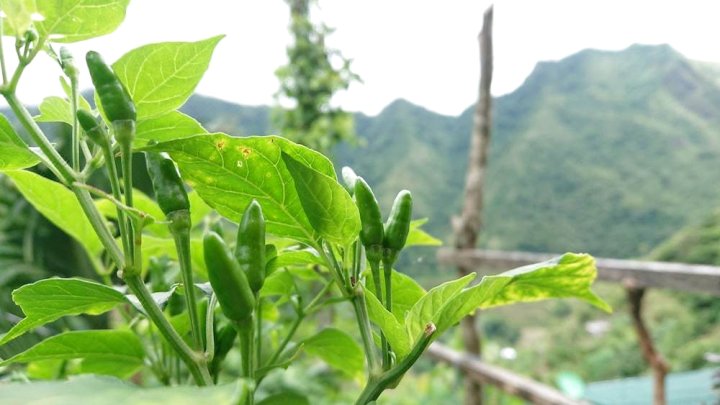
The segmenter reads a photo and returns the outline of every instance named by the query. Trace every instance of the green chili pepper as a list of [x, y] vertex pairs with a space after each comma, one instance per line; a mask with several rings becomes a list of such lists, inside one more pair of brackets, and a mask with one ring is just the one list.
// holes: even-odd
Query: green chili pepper
[[78, 79], [79, 72], [75, 64], [73, 56], [67, 48], [61, 46], [60, 51], [60, 64], [63, 71], [66, 75], [72, 81], [77, 81]]
[[362, 226], [360, 234], [360, 239], [365, 248], [369, 260], [373, 261], [377, 261], [381, 260], [381, 253], [383, 245], [384, 233], [382, 218], [379, 205], [371, 189], [362, 177], [357, 177], [355, 182], [354, 193], [355, 201], [358, 208]]
[[408, 237], [412, 213], [412, 197], [410, 192], [406, 190], [402, 190], [395, 198], [392, 208], [384, 229], [384, 236], [383, 245], [385, 249], [395, 253], [399, 252], [404, 246]]
[[265, 279], [265, 268], [266, 264], [265, 259], [265, 222], [260, 204], [254, 199], [246, 209], [240, 222], [238, 229], [235, 256], [242, 270], [246, 275], [250, 284], [251, 289], [256, 293], [261, 289]]
[[353, 169], [345, 165], [341, 170], [341, 172], [345, 187], [351, 196], [353, 193], [355, 188], [355, 184], [358, 178], [357, 174], [355, 173]]
[[236, 329], [233, 325], [227, 324], [218, 330], [214, 335], [215, 344], [214, 342], [215, 349], [214, 356], [209, 368], [215, 382], [216, 384], [220, 372], [221, 366], [230, 350], [234, 347], [234, 344], [238, 334]]
[[184, 210], [189, 210], [190, 204], [186, 190], [175, 165], [173, 161], [165, 155], [158, 153], [146, 152], [146, 162], [148, 173], [150, 177], [158, 204], [162, 211], [168, 216], [173, 212]]
[[266, 278], [270, 274], [273, 266], [272, 265], [273, 260], [278, 256], [278, 252], [277, 247], [273, 244], [265, 244], [265, 272]]
[[80, 108], [77, 112], [77, 118], [79, 123], [91, 141], [102, 148], [109, 145], [109, 137], [105, 129], [95, 118], [91, 113]]
[[[112, 122], [128, 120], [135, 121], [136, 117], [136, 111], [135, 106], [128, 92], [122, 83], [113, 71], [111, 67], [105, 63], [100, 54], [94, 51], [91, 51], [86, 54], [86, 60], [92, 81], [107, 118]], [[117, 142], [122, 142], [119, 138]]]
[[204, 255], [208, 273], [208, 277], [223, 312], [233, 322], [246, 322], [251, 320], [255, 304], [255, 300], [253, 292], [250, 288], [247, 277], [233, 257], [222, 238], [213, 231], [204, 236]]

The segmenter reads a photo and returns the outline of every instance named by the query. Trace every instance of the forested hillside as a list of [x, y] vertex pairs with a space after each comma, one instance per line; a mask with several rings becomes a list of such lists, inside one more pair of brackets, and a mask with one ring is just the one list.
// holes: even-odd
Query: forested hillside
[[[641, 256], [687, 223], [696, 223], [720, 204], [720, 188], [711, 187], [720, 168], [720, 95], [715, 67], [690, 61], [669, 47], [636, 45], [619, 52], [586, 50], [557, 62], [541, 62], [518, 90], [495, 100], [493, 136], [487, 185], [486, 223], [482, 243], [490, 248], [544, 251], [587, 251], [597, 255], [624, 257]], [[403, 100], [396, 100], [376, 116], [356, 115], [356, 129], [362, 141], [360, 154], [347, 146], [340, 147], [335, 154], [336, 165], [351, 165], [372, 183], [383, 205], [388, 206], [400, 186], [414, 191], [418, 215], [430, 217], [429, 229], [444, 238], [450, 235], [450, 218], [459, 208], [463, 184], [472, 116], [472, 107], [457, 117], [439, 115]], [[270, 133], [269, 108], [239, 106], [195, 96], [184, 109], [211, 128], [241, 135]]]

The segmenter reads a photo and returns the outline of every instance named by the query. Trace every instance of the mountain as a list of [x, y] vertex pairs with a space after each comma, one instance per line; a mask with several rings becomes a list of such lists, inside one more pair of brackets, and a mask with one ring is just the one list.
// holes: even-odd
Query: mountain
[[[481, 243], [491, 248], [542, 251], [584, 251], [603, 256], [629, 257], [642, 255], [688, 222], [696, 222], [719, 205], [720, 189], [711, 187], [720, 169], [720, 110], [720, 90], [714, 78], [668, 46], [634, 46], [619, 52], [586, 50], [557, 62], [541, 62], [518, 90], [495, 100], [493, 130], [487, 184], [485, 220]], [[387, 203], [390, 194], [404, 184], [417, 194], [419, 215], [431, 217], [430, 228], [444, 236], [449, 235], [449, 217], [459, 209], [471, 126], [472, 108], [455, 118], [441, 116], [401, 101], [392, 104], [376, 117], [358, 117], [357, 130], [367, 140], [368, 148], [355, 154], [343, 149], [337, 156], [368, 175]]]
[[[639, 257], [687, 223], [697, 222], [720, 204], [720, 189], [711, 186], [720, 170], [720, 88], [717, 66], [690, 61], [666, 45], [654, 46], [634, 45], [622, 51], [585, 50], [557, 62], [540, 62], [522, 85], [512, 93], [495, 99], [482, 245], [497, 249], [518, 249], [536, 251], [586, 251], [600, 256]], [[451, 236], [450, 217], [460, 209], [472, 120], [472, 106], [458, 117], [444, 116], [398, 99], [376, 116], [356, 115], [356, 130], [361, 140], [361, 147], [339, 146], [334, 155], [337, 166], [350, 165], [370, 182], [386, 210], [399, 189], [408, 187], [415, 195], [417, 217], [430, 217], [429, 230], [447, 239]], [[195, 96], [184, 109], [212, 128], [223, 128], [234, 134], [270, 133], [268, 107], [242, 107]]]

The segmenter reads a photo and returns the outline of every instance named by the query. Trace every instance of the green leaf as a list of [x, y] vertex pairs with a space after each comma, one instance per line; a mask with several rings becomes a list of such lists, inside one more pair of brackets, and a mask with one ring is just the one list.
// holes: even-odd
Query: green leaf
[[119, 304], [127, 303], [123, 294], [115, 289], [90, 281], [78, 279], [45, 279], [19, 288], [12, 293], [13, 300], [22, 310], [26, 317], [19, 322], [6, 334], [0, 340], [0, 346], [30, 330], [56, 320], [64, 316], [84, 314], [93, 315], [99, 315], [112, 309]]
[[406, 242], [405, 247], [416, 246], [442, 246], [442, 241], [432, 236], [420, 228], [429, 220], [426, 218], [411, 221], [408, 237]]
[[410, 340], [403, 324], [381, 304], [374, 294], [366, 292], [365, 296], [366, 298], [368, 313], [371, 321], [380, 327], [398, 358], [402, 360], [411, 350]]
[[3, 21], [4, 25], [4, 35], [11, 35], [17, 32], [19, 37], [26, 32], [30, 27], [32, 23], [32, 14], [36, 12], [35, 0], [2, 0], [0, 3], [0, 8], [6, 16]]
[[[134, 208], [151, 216], [157, 221], [165, 221], [165, 215], [154, 200], [153, 200], [141, 191], [133, 189], [133, 202]], [[101, 214], [107, 218], [117, 219], [117, 209], [114, 203], [107, 199], [95, 200], [95, 204]], [[150, 231], [153, 235], [161, 237], [171, 237], [167, 224], [154, 222], [150, 225], [143, 228], [145, 230]]]
[[26, 147], [26, 145], [16, 132], [15, 130], [5, 115], [0, 114], [0, 143], [11, 143], [17, 146], [22, 147]]
[[188, 197], [190, 205], [190, 209], [191, 219], [192, 226], [197, 226], [201, 224], [204, 217], [210, 214], [213, 209], [203, 201], [196, 191], [192, 191], [188, 193]]
[[214, 48], [224, 36], [218, 36], [197, 42], [169, 42], [146, 45], [128, 52], [112, 65], [113, 69], [128, 90], [136, 106], [139, 119], [160, 115], [175, 110], [183, 104], [193, 92], [208, 67]]
[[191, 405], [202, 404], [225, 405], [243, 405], [247, 403], [244, 399], [248, 394], [248, 384], [242, 380], [229, 384], [204, 387], [186, 386], [176, 386], [145, 388], [111, 377], [85, 375], [72, 378], [68, 381], [57, 381], [26, 383], [16, 383], [0, 384], [0, 396], [4, 405], [46, 404], [51, 400], [53, 405], [123, 405], [156, 404]]
[[[143, 364], [145, 352], [139, 339], [132, 331], [116, 330], [89, 330], [85, 331], [72, 331], [53, 336], [39, 343], [27, 350], [0, 363], [1, 366], [13, 363], [24, 363], [43, 360], [60, 359], [64, 360], [77, 359], [83, 359], [83, 372], [89, 371], [84, 367], [86, 360], [90, 367], [90, 371], [103, 374], [114, 375], [120, 377], [128, 377], [138, 370]], [[100, 367], [103, 363], [106, 367]]]
[[415, 304], [405, 318], [405, 324], [409, 338], [413, 339], [421, 334], [428, 323], [432, 322], [437, 324], [439, 318], [448, 302], [461, 292], [461, 290], [465, 287], [477, 276], [474, 272], [461, 278], [447, 282], [433, 288]]
[[31, 379], [54, 380], [57, 376], [61, 374], [66, 366], [65, 362], [61, 360], [45, 360], [43, 361], [37, 361], [31, 362], [27, 365], [26, 370], [27, 376]]
[[25, 169], [34, 166], [40, 162], [39, 158], [25, 146], [21, 147], [17, 146], [13, 143], [6, 143], [0, 142], [0, 171]]
[[567, 253], [562, 256], [541, 263], [525, 266], [496, 275], [483, 277], [480, 283], [463, 291], [447, 303], [439, 317], [434, 319], [439, 334], [468, 315], [479, 309], [521, 302], [528, 302], [551, 298], [567, 298], [572, 297], [582, 299], [603, 310], [611, 312], [610, 306], [589, 289], [596, 276], [595, 261], [590, 255]]
[[134, 148], [140, 148], [146, 145], [151, 140], [161, 142], [193, 136], [208, 133], [194, 118], [177, 111], [171, 111], [164, 114], [149, 118], [139, 120], [137, 123], [136, 132], [134, 143]]
[[51, 96], [44, 99], [39, 106], [40, 114], [33, 119], [37, 122], [58, 122], [65, 123], [71, 126], [74, 124], [74, 117], [72, 117], [71, 105], [69, 101], [63, 98], [55, 96]]
[[[587, 302], [606, 312], [612, 312], [611, 307], [590, 289], [597, 275], [597, 271], [594, 258], [587, 254], [568, 253], [544, 262], [521, 267], [493, 276], [484, 277], [483, 282], [498, 279], [509, 281], [498, 294], [493, 295], [490, 300], [483, 300], [479, 307], [486, 308], [518, 302], [528, 302], [541, 300], [549, 298], [578, 298]], [[481, 288], [482, 283], [477, 288]]]
[[125, 17], [125, 13], [129, 0], [35, 0], [37, 7], [37, 12], [43, 16], [43, 20], [34, 22], [40, 36], [48, 36], [52, 42], [68, 43], [75, 42], [104, 35], [112, 32], [121, 24]]
[[[392, 312], [398, 321], [403, 321], [408, 313], [415, 304], [418, 301], [427, 293], [415, 280], [408, 276], [393, 269], [391, 278], [392, 292]], [[368, 276], [365, 283], [366, 288], [370, 291], [377, 297], [377, 293], [375, 292], [372, 274], [368, 271]], [[380, 283], [383, 290], [385, 284], [384, 277], [381, 277]]]
[[356, 377], [362, 374], [364, 366], [364, 357], [362, 349], [356, 341], [346, 333], [334, 328], [326, 328], [317, 334], [304, 341], [304, 350], [309, 354], [316, 356], [320, 358], [331, 366], [343, 372], [352, 377]]
[[82, 245], [91, 254], [98, 254], [102, 249], [102, 245], [90, 223], [73, 193], [61, 184], [28, 171], [12, 171], [7, 173], [23, 196], [41, 213], [54, 224], [70, 235]]
[[317, 171], [296, 160], [286, 153], [282, 153], [282, 158], [294, 180], [295, 186], [303, 208], [311, 224], [320, 236], [326, 240], [343, 246], [347, 245], [357, 238], [360, 230], [360, 220], [356, 205], [345, 188], [340, 185], [335, 177], [331, 177]]
[[37, 164], [41, 160], [27, 146], [17, 134], [8, 120], [4, 115], [0, 114], [0, 171], [5, 170], [16, 170], [31, 167]]
[[292, 391], [285, 391], [268, 396], [255, 404], [259, 405], [311, 405], [307, 397], [299, 393]]
[[260, 297], [281, 296], [289, 296], [293, 291], [295, 287], [293, 277], [286, 271], [277, 271], [267, 276], [260, 292]]
[[[232, 221], [239, 221], [245, 209], [252, 199], [256, 199], [262, 206], [268, 232], [311, 244], [315, 243], [317, 234], [311, 225], [303, 209], [291, 176], [281, 159], [281, 148], [293, 146], [290, 142], [275, 136], [235, 138], [219, 133], [198, 136], [170, 141], [145, 148], [151, 150], [168, 152], [177, 163], [184, 179], [199, 195], [202, 199], [221, 214]], [[306, 149], [296, 148], [292, 151], [297, 154], [303, 153], [308, 155], [307, 160], [312, 161], [316, 168], [326, 169], [324, 161], [314, 158], [317, 153]]]
[[268, 274], [273, 274], [278, 269], [293, 266], [295, 267], [300, 266], [311, 266], [315, 265], [322, 266], [326, 266], [326, 264], [322, 258], [312, 249], [304, 249], [302, 250], [286, 250], [279, 252], [277, 256], [270, 260], [268, 264]]

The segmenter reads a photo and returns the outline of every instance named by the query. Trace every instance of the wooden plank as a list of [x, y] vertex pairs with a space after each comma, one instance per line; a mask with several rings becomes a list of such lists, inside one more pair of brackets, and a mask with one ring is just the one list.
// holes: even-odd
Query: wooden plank
[[503, 391], [522, 398], [535, 404], [548, 405], [570, 405], [587, 404], [568, 397], [552, 387], [540, 383], [497, 366], [490, 365], [473, 356], [455, 351], [437, 342], [428, 347], [427, 354], [435, 360], [444, 362], [464, 372], [466, 378], [470, 378], [479, 383], [494, 385]]
[[[637, 288], [663, 288], [684, 291], [705, 293], [720, 296], [720, 267], [714, 266], [679, 263], [630, 260], [603, 258], [596, 258], [599, 280], [618, 283]], [[448, 248], [438, 250], [438, 261], [443, 265], [466, 266], [475, 269], [509, 269], [546, 260], [558, 254], [537, 253], [510, 251], [476, 250], [456, 250]]]

